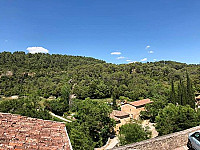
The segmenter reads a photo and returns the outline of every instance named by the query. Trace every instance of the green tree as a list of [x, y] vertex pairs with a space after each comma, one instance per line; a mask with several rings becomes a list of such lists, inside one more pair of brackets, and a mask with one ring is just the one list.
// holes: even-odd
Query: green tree
[[58, 115], [62, 116], [64, 112], [68, 111], [68, 105], [63, 102], [60, 101], [60, 99], [55, 99], [57, 100], [49, 100], [51, 101], [47, 100], [44, 102], [44, 106], [45, 106], [47, 110], [49, 110]]
[[151, 132], [146, 128], [144, 129], [141, 125], [134, 123], [130, 123], [126, 124], [120, 127], [120, 135], [119, 133], [120, 144], [123, 145], [132, 143], [142, 141], [150, 138], [151, 136]]
[[117, 109], [117, 105], [116, 101], [117, 97], [117, 87], [115, 86], [112, 93], [112, 99], [113, 105], [113, 109]]
[[153, 103], [145, 105], [145, 111], [141, 111], [140, 116], [142, 119], [150, 119], [151, 122], [155, 122], [155, 119], [161, 109], [162, 110], [166, 106], [168, 102], [163, 98], [160, 97], [160, 98], [153, 100]]
[[37, 96], [29, 96], [31, 97], [16, 99], [18, 100], [6, 100], [0, 101], [0, 112], [11, 113], [19, 114], [25, 116], [27, 116], [35, 118], [48, 119], [48, 120], [52, 118], [51, 117], [47, 110], [46, 110], [42, 108], [41, 107], [38, 102]]
[[176, 100], [177, 100], [174, 86], [174, 81], [172, 79], [171, 84], [171, 88], [170, 97], [170, 101], [171, 103], [176, 104]]
[[72, 146], [74, 150], [94, 150], [95, 146], [95, 144], [89, 134], [88, 128], [87, 130], [83, 125], [82, 127], [79, 123], [75, 122], [73, 122], [69, 124], [68, 123], [67, 128], [69, 135]]
[[64, 104], [69, 105], [70, 101], [69, 103], [69, 98], [71, 89], [69, 85], [67, 84], [63, 86], [61, 90], [61, 102], [64, 102]]
[[179, 79], [178, 90], [177, 94], [178, 93], [177, 101], [179, 105], [186, 105], [187, 103], [187, 91], [185, 86], [181, 78]]
[[187, 104], [189, 104], [191, 108], [195, 108], [195, 97], [193, 88], [188, 72], [187, 74]]
[[86, 135], [90, 137], [95, 144], [95, 147], [99, 147], [103, 146], [106, 142], [108, 138], [111, 134], [114, 124], [113, 120], [111, 119], [110, 119], [109, 115], [111, 112], [112, 111], [107, 104], [100, 102], [90, 100], [92, 99], [87, 99], [79, 103], [79, 106], [76, 115], [77, 123], [83, 128], [85, 128], [81, 130], [85, 131], [89, 131], [85, 133]]
[[183, 106], [180, 105], [176, 106], [175, 105], [170, 103], [165, 108], [161, 110], [156, 118], [155, 123], [156, 121], [156, 128], [159, 133], [159, 135], [163, 135], [179, 131], [187, 129], [195, 126], [199, 124], [199, 120], [198, 119], [197, 114], [194, 109], [192, 109], [189, 105]]

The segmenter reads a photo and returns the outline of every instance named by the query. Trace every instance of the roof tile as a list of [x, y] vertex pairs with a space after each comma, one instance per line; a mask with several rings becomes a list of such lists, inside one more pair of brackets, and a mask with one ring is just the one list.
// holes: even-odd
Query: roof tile
[[153, 102], [149, 99], [142, 99], [144, 100], [133, 101], [135, 102], [130, 102], [131, 105], [138, 106], [140, 106], [151, 103]]
[[71, 149], [70, 145], [70, 141], [68, 140], [68, 136], [65, 129], [65, 124], [63, 123], [53, 121], [45, 120], [23, 116], [6, 113], [0, 113], [0, 149], [1, 150], [1, 148], [6, 149], [25, 150], [23, 149], [36, 150], [54, 150], [52, 149], [59, 150], [69, 150]]

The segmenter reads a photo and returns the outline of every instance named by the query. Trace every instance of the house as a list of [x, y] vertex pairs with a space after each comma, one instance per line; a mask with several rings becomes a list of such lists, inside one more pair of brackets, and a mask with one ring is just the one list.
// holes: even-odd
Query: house
[[197, 107], [200, 108], [200, 95], [197, 95], [195, 98]]
[[64, 123], [34, 118], [27, 117], [8, 113], [0, 113], [0, 150], [9, 149], [15, 149], [22, 150], [26, 149], [49, 150], [72, 150], [72, 147], [67, 133], [66, 128]]
[[195, 97], [196, 101], [199, 102], [200, 100], [200, 95], [199, 95]]
[[130, 114], [131, 118], [136, 119], [138, 119], [140, 114], [140, 112], [145, 110], [144, 106], [147, 104], [151, 103], [153, 102], [149, 99], [144, 99], [142, 100], [135, 101], [133, 102], [125, 103], [125, 104], [121, 106], [121, 111], [125, 112], [129, 114]]
[[119, 128], [123, 125], [130, 121], [130, 115], [127, 113], [123, 111], [113, 110], [111, 114], [110, 113], [110, 118], [114, 119], [116, 122], [117, 123], [114, 129], [117, 135], [119, 132]]

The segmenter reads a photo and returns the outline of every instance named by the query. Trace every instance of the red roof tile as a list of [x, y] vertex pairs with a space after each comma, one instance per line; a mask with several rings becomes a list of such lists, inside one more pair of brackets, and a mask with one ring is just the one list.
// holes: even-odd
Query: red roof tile
[[48, 150], [46, 149], [53, 150], [53, 149], [60, 150], [72, 150], [71, 146], [66, 130], [65, 125], [64, 123], [52, 121], [33, 118], [18, 115], [6, 113], [0, 113], [0, 149], [20, 149], [22, 150], [27, 149]]
[[130, 104], [137, 107], [138, 106], [140, 106], [151, 103], [153, 102], [149, 99], [142, 99], [144, 100], [133, 101], [135, 102], [130, 102]]

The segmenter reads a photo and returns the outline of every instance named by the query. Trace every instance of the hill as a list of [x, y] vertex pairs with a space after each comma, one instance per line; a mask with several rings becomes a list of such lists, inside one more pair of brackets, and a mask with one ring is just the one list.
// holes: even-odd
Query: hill
[[73, 93], [76, 94], [77, 98], [84, 99], [88, 97], [93, 98], [104, 98], [111, 97], [113, 88], [116, 87], [118, 92], [116, 96], [124, 96], [134, 100], [150, 97], [163, 97], [168, 98], [168, 94], [170, 89], [170, 82], [172, 77], [177, 83], [180, 77], [184, 79], [187, 70], [194, 84], [195, 92], [200, 92], [200, 65], [190, 65], [183, 63], [168, 61], [151, 62], [143, 63], [138, 62], [129, 64], [123, 64], [119, 65], [107, 63], [104, 61], [88, 57], [51, 54], [53, 55], [40, 53], [36, 54], [26, 54], [23, 52], [16, 52], [12, 53], [8, 52], [2, 52], [0, 55], [0, 94], [5, 96], [20, 95], [27, 95], [33, 92], [44, 97], [55, 96], [57, 97], [61, 95], [61, 87], [68, 81], [73, 87]]

